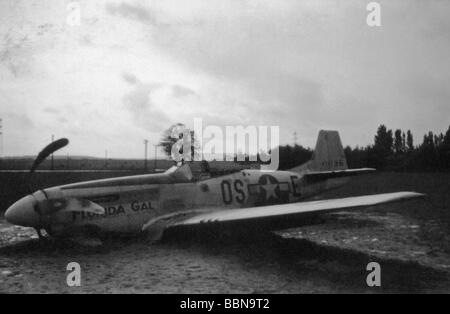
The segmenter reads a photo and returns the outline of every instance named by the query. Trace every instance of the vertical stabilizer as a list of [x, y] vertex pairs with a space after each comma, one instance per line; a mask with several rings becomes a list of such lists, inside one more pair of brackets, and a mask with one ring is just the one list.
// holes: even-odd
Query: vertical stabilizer
[[332, 171], [348, 169], [347, 163], [345, 155], [338, 131], [320, 130], [313, 154], [312, 159], [305, 164], [291, 169], [291, 171]]

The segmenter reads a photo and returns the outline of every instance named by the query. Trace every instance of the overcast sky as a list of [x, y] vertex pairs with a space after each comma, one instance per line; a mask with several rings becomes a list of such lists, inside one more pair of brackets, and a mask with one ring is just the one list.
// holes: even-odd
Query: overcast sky
[[345, 145], [366, 145], [372, 143], [377, 126], [383, 122], [390, 128], [411, 129], [418, 143], [426, 131], [445, 131], [450, 123], [450, 1], [381, 0], [381, 27], [369, 27], [366, 23], [368, 1], [244, 1], [238, 0], [166, 1], [80, 1], [81, 21], [79, 27], [66, 24], [69, 1], [33, 1], [1, 0], [0, 6], [0, 116], [3, 120], [4, 155], [36, 154], [50, 139], [51, 134], [71, 139], [71, 145], [60, 152], [81, 155], [103, 156], [106, 148], [110, 157], [141, 157], [143, 153], [143, 139], [148, 138], [153, 145], [160, 139], [161, 131], [177, 121], [192, 125], [194, 117], [202, 117], [206, 124], [225, 125], [280, 125], [280, 143], [292, 143], [292, 132], [297, 131], [299, 144], [313, 147], [319, 128], [338, 129]]

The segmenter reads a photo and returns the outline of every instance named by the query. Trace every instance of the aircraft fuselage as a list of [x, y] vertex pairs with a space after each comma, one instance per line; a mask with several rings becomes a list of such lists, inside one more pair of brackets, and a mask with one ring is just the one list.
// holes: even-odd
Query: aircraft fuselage
[[345, 183], [345, 178], [335, 179], [312, 183], [306, 181], [300, 173], [285, 171], [268, 172], [256, 170], [242, 170], [242, 171], [219, 177], [204, 179], [196, 182], [176, 183], [171, 183], [162, 175], [149, 175], [84, 182], [50, 188], [33, 194], [38, 199], [45, 197], [56, 198], [61, 197], [68, 198], [72, 197], [87, 199], [100, 205], [105, 209], [105, 213], [100, 215], [95, 213], [79, 211], [67, 212], [58, 212], [49, 217], [48, 225], [53, 235], [71, 234], [88, 229], [104, 232], [132, 233], [141, 231], [144, 224], [151, 220], [156, 220], [162, 216], [193, 213], [227, 208], [231, 209], [296, 202], [314, 195], [328, 189]]

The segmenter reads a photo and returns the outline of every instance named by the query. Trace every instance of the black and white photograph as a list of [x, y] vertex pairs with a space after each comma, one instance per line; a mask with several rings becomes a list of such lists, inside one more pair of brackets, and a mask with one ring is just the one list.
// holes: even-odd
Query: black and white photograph
[[166, 304], [177, 311], [273, 311], [280, 305], [275, 295], [294, 300], [293, 294], [450, 294], [450, 25], [448, 0], [278, 0], [0, 0], [0, 294], [164, 294]]

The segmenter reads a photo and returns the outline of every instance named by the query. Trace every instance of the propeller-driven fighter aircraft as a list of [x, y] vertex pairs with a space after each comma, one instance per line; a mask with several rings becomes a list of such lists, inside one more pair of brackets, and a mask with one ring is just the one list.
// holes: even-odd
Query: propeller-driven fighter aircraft
[[[130, 176], [82, 182], [42, 189], [24, 197], [12, 205], [5, 213], [6, 220], [13, 224], [35, 228], [41, 238], [43, 229], [52, 237], [68, 237], [84, 235], [98, 235], [108, 233], [137, 233], [145, 231], [155, 240], [160, 238], [166, 230], [182, 226], [195, 227], [239, 224], [243, 225], [264, 222], [270, 229], [274, 221], [306, 223], [310, 218], [329, 212], [369, 207], [386, 203], [419, 197], [424, 195], [416, 192], [401, 192], [322, 200], [308, 200], [324, 191], [344, 184], [350, 176], [373, 172], [373, 168], [348, 169], [346, 160], [338, 132], [321, 130], [319, 135], [312, 159], [304, 164], [288, 171], [242, 170], [219, 176], [214, 176], [206, 170], [199, 176], [194, 176], [189, 163], [180, 164], [169, 169], [163, 173]], [[61, 139], [48, 145], [37, 157], [31, 170], [32, 173], [44, 159], [58, 149], [68, 144], [67, 139]]]

